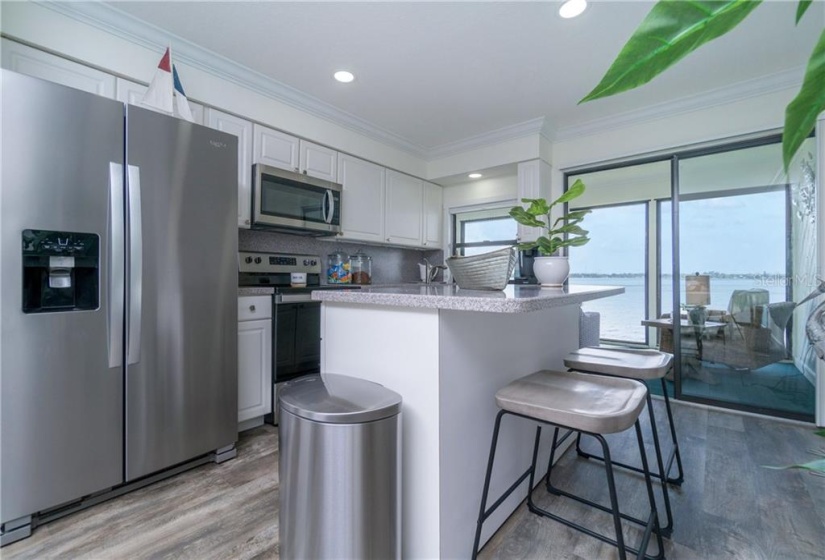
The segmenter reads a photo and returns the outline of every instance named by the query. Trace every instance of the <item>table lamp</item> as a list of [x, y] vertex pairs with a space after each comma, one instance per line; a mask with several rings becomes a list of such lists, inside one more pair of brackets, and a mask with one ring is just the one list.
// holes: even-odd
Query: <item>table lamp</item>
[[685, 275], [685, 292], [686, 296], [685, 303], [691, 322], [700, 325], [704, 323], [705, 315], [705, 306], [710, 305], [710, 279], [709, 275], [700, 275], [698, 272], [694, 275]]

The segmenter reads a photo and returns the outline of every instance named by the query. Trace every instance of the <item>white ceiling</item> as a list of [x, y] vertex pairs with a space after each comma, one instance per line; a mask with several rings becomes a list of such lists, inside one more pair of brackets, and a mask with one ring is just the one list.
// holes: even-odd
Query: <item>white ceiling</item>
[[[654, 2], [596, 0], [580, 18], [565, 21], [556, 14], [560, 2], [393, 2], [371, 3], [339, 2], [113, 2], [116, 8], [232, 60], [401, 137], [425, 151], [544, 116], [551, 135], [651, 105], [694, 96], [778, 73], [801, 80], [802, 72], [825, 21], [824, 2], [816, 2], [798, 28], [793, 25], [797, 2], [777, 1], [763, 3], [733, 32], [707, 45], [646, 86], [614, 97], [577, 106], [577, 101], [593, 88]], [[350, 69], [357, 77], [352, 84], [340, 84], [330, 77], [338, 69]]]

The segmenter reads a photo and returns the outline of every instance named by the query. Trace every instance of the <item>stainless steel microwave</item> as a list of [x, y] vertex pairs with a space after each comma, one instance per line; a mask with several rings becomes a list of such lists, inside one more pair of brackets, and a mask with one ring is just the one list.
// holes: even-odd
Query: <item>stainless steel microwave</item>
[[259, 229], [271, 229], [313, 235], [334, 235], [341, 232], [342, 185], [261, 164], [254, 164], [253, 169], [253, 190], [252, 227]]

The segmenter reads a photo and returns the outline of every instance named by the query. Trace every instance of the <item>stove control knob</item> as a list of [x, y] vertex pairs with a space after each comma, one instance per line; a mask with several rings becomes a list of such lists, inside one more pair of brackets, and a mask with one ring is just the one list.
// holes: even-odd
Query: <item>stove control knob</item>
[[248, 255], [245, 259], [246, 264], [247, 263], [251, 263], [253, 259], [249, 256]]
[[309, 259], [304, 259], [303, 261], [303, 265], [305, 266], [309, 266], [311, 262]]
[[313, 266], [317, 265], [317, 260], [313, 259], [310, 262], [311, 266]]
[[262, 261], [261, 257], [256, 257], [254, 260], [255, 264], [260, 264]]

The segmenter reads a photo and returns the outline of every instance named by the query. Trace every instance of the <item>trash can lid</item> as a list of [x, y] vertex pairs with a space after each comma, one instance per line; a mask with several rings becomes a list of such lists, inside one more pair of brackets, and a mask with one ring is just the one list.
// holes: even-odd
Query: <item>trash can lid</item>
[[400, 395], [376, 383], [348, 376], [335, 374], [315, 374], [301, 377], [284, 384], [278, 391], [280, 405], [284, 410], [302, 418], [318, 422], [347, 424], [369, 422], [391, 417], [399, 413], [402, 400]]

